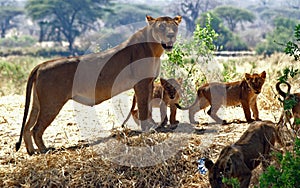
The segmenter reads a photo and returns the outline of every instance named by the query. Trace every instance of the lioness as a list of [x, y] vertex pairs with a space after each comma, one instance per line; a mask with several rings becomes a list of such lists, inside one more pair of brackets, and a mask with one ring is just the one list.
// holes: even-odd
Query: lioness
[[222, 105], [229, 106], [235, 106], [241, 104], [246, 118], [247, 122], [252, 122], [250, 107], [253, 113], [254, 120], [259, 120], [259, 114], [257, 106], [257, 97], [260, 92], [265, 81], [266, 76], [266, 72], [264, 71], [259, 74], [252, 74], [245, 73], [245, 78], [241, 81], [232, 82], [226, 83], [217, 83], [219, 82], [209, 83], [204, 85], [197, 90], [197, 98], [193, 104], [190, 107], [184, 108], [177, 104], [175, 105], [180, 109], [185, 110], [189, 109], [189, 119], [191, 123], [199, 124], [199, 122], [195, 121], [194, 116], [198, 111], [207, 107], [211, 106], [209, 110], [208, 109], [208, 114], [218, 123], [226, 124], [226, 120], [222, 120], [217, 114], [217, 112]]
[[269, 161], [271, 157], [270, 152], [271, 148], [273, 148], [276, 140], [281, 143], [276, 130], [273, 123], [268, 121], [256, 122], [250, 125], [247, 131], [244, 132], [244, 133], [238, 141], [232, 145], [223, 148], [215, 164], [209, 159], [205, 159], [205, 166], [208, 170], [209, 181], [212, 188], [221, 188], [226, 186], [222, 182], [223, 177], [226, 178], [238, 178], [241, 188], [247, 188], [249, 185], [251, 177], [251, 171], [254, 169], [262, 162], [263, 170], [269, 165]]
[[[284, 98], [283, 99], [282, 101], [284, 102], [288, 100], [295, 100], [295, 103], [293, 107], [292, 106], [292, 111], [294, 119], [294, 123], [293, 123], [295, 126], [295, 118], [300, 118], [300, 93], [296, 93], [290, 94], [291, 86], [288, 82], [277, 82], [276, 85], [276, 89], [279, 94], [280, 95]], [[281, 90], [280, 85], [282, 84], [286, 84], [288, 88], [286, 94], [285, 92]], [[300, 129], [300, 126], [299, 126], [295, 129]]]
[[[174, 105], [179, 102], [180, 98], [180, 92], [181, 88], [182, 80], [181, 78], [177, 79], [178, 80], [172, 78], [167, 80], [160, 78], [160, 84], [155, 82], [153, 92], [153, 99], [158, 99], [160, 100], [155, 100], [151, 103], [152, 107], [155, 107], [160, 108], [161, 118], [161, 122], [160, 126], [164, 126], [166, 125], [168, 121], [167, 112], [167, 106], [169, 106], [170, 110], [170, 124], [174, 125], [180, 122], [176, 120], [176, 115], [177, 107]], [[123, 128], [125, 124], [129, 119], [130, 115], [132, 115], [136, 123], [138, 123], [138, 112], [135, 108], [136, 104], [136, 99], [135, 95], [134, 95], [130, 112], [125, 120], [122, 125]]]
[[[124, 91], [134, 88], [135, 92], [141, 125], [142, 130], [146, 131], [154, 125], [149, 109], [148, 104], [151, 99], [154, 79], [158, 76], [160, 68], [160, 57], [165, 50], [171, 51], [177, 35], [178, 26], [181, 21], [181, 16], [177, 16], [173, 18], [165, 17], [152, 18], [151, 16], [146, 16], [148, 25], [138, 31], [126, 41], [119, 45], [106, 51], [97, 53], [89, 54], [77, 57], [63, 58], [48, 61], [38, 65], [32, 70], [27, 83], [24, 115], [20, 137], [16, 145], [16, 151], [20, 148], [23, 133], [27, 151], [30, 155], [34, 153], [34, 149], [31, 135], [40, 152], [45, 153], [47, 149], [42, 139], [42, 136], [45, 130], [54, 119], [67, 101], [71, 99], [85, 105], [93, 106], [102, 102]], [[29, 120], [26, 124], [31, 95], [31, 89], [33, 93], [33, 104]]]

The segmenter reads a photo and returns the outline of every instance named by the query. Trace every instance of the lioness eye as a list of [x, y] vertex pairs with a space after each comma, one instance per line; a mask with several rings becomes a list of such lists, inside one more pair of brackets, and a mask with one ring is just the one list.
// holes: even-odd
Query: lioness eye
[[160, 30], [164, 31], [166, 29], [166, 25], [164, 24], [160, 24], [159, 27]]

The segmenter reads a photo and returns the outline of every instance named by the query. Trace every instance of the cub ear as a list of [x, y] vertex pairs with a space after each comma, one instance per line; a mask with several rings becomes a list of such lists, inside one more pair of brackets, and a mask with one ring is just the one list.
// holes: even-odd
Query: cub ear
[[181, 85], [182, 85], [183, 79], [182, 77], [181, 77], [177, 79], [177, 82]]
[[152, 25], [155, 21], [156, 19], [148, 15], [146, 15], [146, 23], [147, 21], [148, 25]]
[[205, 166], [209, 171], [214, 165], [213, 161], [207, 158], [205, 158]]
[[176, 22], [177, 25], [181, 22], [182, 18], [182, 16], [177, 16], [172, 19]]
[[266, 76], [266, 72], [264, 71], [260, 74], [261, 78], [264, 78], [265, 80]]

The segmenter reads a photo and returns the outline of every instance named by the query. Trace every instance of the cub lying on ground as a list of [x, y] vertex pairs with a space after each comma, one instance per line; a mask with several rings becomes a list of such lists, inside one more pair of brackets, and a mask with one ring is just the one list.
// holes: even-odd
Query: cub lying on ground
[[247, 188], [249, 185], [251, 177], [251, 171], [254, 169], [262, 162], [263, 170], [269, 165], [270, 156], [271, 158], [270, 151], [272, 147], [273, 147], [276, 139], [280, 143], [281, 143], [276, 130], [273, 123], [269, 121], [264, 121], [260, 122], [256, 122], [250, 125], [248, 129], [241, 137], [237, 142], [230, 146], [226, 146], [221, 152], [218, 159], [215, 164], [209, 159], [205, 159], [205, 166], [208, 170], [209, 181], [212, 187], [213, 188], [220, 188], [225, 186], [222, 182], [222, 177], [229, 178], [238, 178], [241, 188]]
[[[284, 98], [283, 99], [282, 101], [284, 102], [288, 100], [295, 100], [295, 103], [293, 107], [292, 106], [292, 111], [294, 118], [294, 123], [293, 123], [295, 126], [295, 118], [300, 118], [300, 93], [295, 93], [291, 94], [290, 92], [291, 86], [288, 82], [278, 82], [276, 85], [276, 89], [279, 94], [280, 95]], [[288, 88], [287, 93], [283, 92], [280, 87], [281, 84], [286, 84]], [[299, 126], [295, 129], [300, 129], [300, 126]]]
[[[167, 105], [170, 109], [170, 124], [172, 125], [177, 124], [180, 122], [176, 120], [176, 114], [177, 108], [175, 104], [179, 102], [180, 98], [180, 92], [181, 88], [182, 80], [181, 78], [177, 79], [178, 80], [172, 78], [167, 80], [162, 78], [160, 78], [160, 83], [156, 83], [154, 84], [153, 95], [153, 101], [151, 104], [152, 107], [155, 107], [160, 108], [161, 118], [161, 122], [160, 126], [164, 126], [166, 125], [168, 121], [167, 112]], [[125, 120], [122, 125], [123, 128], [125, 124], [129, 119], [131, 114], [138, 125], [138, 112], [135, 108], [136, 104], [136, 96], [134, 95], [130, 112]], [[156, 99], [161, 99], [159, 100], [154, 100]]]
[[195, 102], [191, 106], [186, 108], [183, 108], [178, 104], [175, 105], [180, 109], [185, 110], [189, 109], [189, 118], [190, 122], [198, 124], [198, 122], [194, 120], [194, 115], [200, 110], [205, 108], [211, 106], [207, 113], [218, 123], [226, 124], [226, 120], [222, 120], [217, 114], [217, 112], [222, 105], [227, 106], [235, 106], [241, 104], [246, 118], [247, 122], [252, 122], [250, 107], [253, 113], [254, 120], [259, 120], [259, 114], [257, 106], [257, 97], [261, 90], [266, 78], [266, 72], [264, 71], [259, 74], [250, 74], [246, 73], [245, 78], [241, 81], [232, 82], [226, 83], [221, 83], [215, 82], [206, 84], [199, 88], [197, 92], [197, 98]]

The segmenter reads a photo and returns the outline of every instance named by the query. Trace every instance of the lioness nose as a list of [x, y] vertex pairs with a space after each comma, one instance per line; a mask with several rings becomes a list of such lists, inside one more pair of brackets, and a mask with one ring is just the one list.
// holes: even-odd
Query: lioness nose
[[175, 37], [175, 34], [174, 33], [171, 33], [167, 34], [167, 37], [171, 39], [171, 38]]

